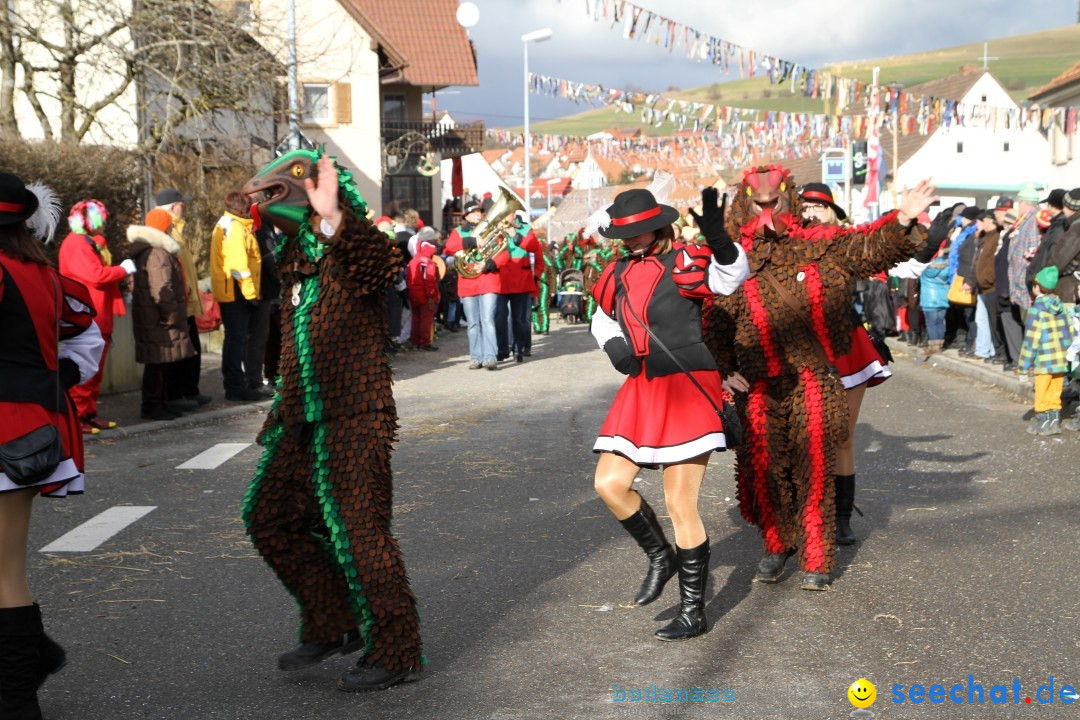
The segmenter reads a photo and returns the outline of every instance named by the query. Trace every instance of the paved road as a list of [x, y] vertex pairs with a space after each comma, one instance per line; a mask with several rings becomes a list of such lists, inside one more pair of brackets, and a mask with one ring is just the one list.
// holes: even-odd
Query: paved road
[[[464, 335], [450, 337], [439, 354], [411, 354], [398, 361], [397, 395], [403, 431], [394, 458], [397, 494], [396, 526], [420, 606], [428, 665], [424, 681], [372, 695], [348, 696], [333, 687], [348, 661], [339, 657], [309, 671], [282, 675], [273, 660], [297, 639], [295, 605], [247, 543], [237, 508], [259, 452], [252, 442], [259, 415], [93, 444], [88, 495], [36, 504], [32, 535], [32, 583], [53, 632], [70, 649], [71, 665], [46, 685], [42, 697], [47, 718], [262, 718], [569, 718], [642, 717], [819, 718], [848, 716], [847, 685], [862, 676], [877, 684], [876, 711], [889, 717], [1031, 717], [1024, 700], [1044, 683], [1080, 685], [1080, 599], [1076, 559], [1080, 436], [1036, 440], [1023, 433], [1023, 406], [939, 372], [901, 362], [896, 378], [870, 393], [859, 434], [858, 546], [841, 550], [842, 572], [830, 593], [800, 592], [796, 576], [774, 587], [750, 584], [760, 542], [737, 515], [730, 457], [714, 457], [701, 500], [714, 547], [708, 609], [713, 632], [687, 644], [659, 644], [651, 633], [674, 613], [676, 583], [648, 609], [628, 606], [644, 569], [643, 557], [593, 494], [591, 441], [620, 379], [581, 326], [557, 327], [550, 338], [539, 340], [531, 361], [492, 373], [465, 369]], [[893, 705], [892, 685], [967, 683], [969, 673], [990, 692], [993, 683], [1010, 685], [1009, 706]], [[50, 553], [36, 551], [104, 511], [126, 505], [155, 508], [91, 551]], [[732, 701], [669, 703], [615, 701], [612, 686], [624, 692], [653, 686], [730, 689]], [[212, 469], [179, 470], [175, 468], [221, 443], [240, 443], [239, 452]], [[660, 500], [659, 474], [643, 471], [640, 486], [647, 498]], [[1022, 682], [1020, 705], [1010, 703], [1014, 677]], [[1050, 712], [1069, 716], [1059, 697]]]

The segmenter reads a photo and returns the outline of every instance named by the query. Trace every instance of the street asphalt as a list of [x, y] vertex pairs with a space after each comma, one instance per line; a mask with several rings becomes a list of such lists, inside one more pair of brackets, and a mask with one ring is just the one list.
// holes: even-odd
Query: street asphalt
[[[214, 469], [179, 470], [175, 468], [218, 443], [251, 443], [263, 417], [257, 413], [125, 437], [106, 437], [88, 446], [88, 493], [81, 497], [35, 503], [30, 580], [50, 632], [69, 649], [70, 665], [42, 688], [46, 719], [470, 719], [654, 717], [841, 718], [852, 712], [847, 686], [864, 677], [878, 688], [873, 713], [888, 718], [991, 718], [1078, 717], [1063, 686], [1080, 687], [1080, 597], [1076, 553], [1080, 532], [1080, 435], [1036, 439], [1024, 433], [1025, 406], [974, 383], [900, 359], [894, 379], [868, 392], [858, 434], [857, 545], [839, 550], [841, 570], [829, 593], [801, 592], [796, 572], [774, 587], [751, 583], [761, 543], [736, 510], [731, 455], [714, 455], [701, 496], [701, 510], [712, 541], [712, 579], [707, 594], [711, 633], [686, 643], [659, 643], [651, 634], [675, 613], [677, 581], [648, 608], [629, 605], [645, 569], [645, 558], [592, 491], [592, 441], [621, 379], [581, 326], [554, 325], [550, 336], [536, 340], [532, 357], [494, 372], [468, 370], [464, 333], [443, 337], [439, 353], [410, 353], [395, 360], [401, 432], [394, 458], [396, 498], [395, 527], [419, 604], [427, 663], [422, 681], [371, 694], [351, 695], [336, 690], [336, 678], [352, 660], [337, 656], [306, 672], [281, 673], [274, 658], [297, 642], [296, 605], [248, 543], [237, 512], [260, 450], [252, 445]], [[118, 504], [157, 508], [89, 552], [41, 553], [40, 548]], [[965, 702], [971, 682], [985, 687], [985, 705], [912, 703], [907, 688], [960, 685]], [[650, 699], [655, 688], [705, 688], [702, 698], [666, 703]], [[638, 488], [659, 511], [663, 507], [660, 475], [643, 470]], [[1052, 679], [1055, 703], [1041, 705], [1035, 692]], [[1008, 704], [990, 704], [994, 684], [1008, 685]], [[1013, 679], [1022, 683], [1014, 704]]]

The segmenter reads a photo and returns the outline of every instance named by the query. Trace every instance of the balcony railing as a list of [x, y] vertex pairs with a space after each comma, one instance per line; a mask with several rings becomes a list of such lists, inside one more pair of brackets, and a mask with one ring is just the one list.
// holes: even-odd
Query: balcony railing
[[458, 125], [454, 127], [428, 122], [402, 122], [384, 121], [381, 128], [382, 138], [384, 145], [395, 141], [408, 133], [416, 133], [424, 137], [430, 144], [433, 151], [439, 153], [444, 157], [452, 157], [478, 152], [483, 149], [484, 139], [484, 123], [480, 122]]

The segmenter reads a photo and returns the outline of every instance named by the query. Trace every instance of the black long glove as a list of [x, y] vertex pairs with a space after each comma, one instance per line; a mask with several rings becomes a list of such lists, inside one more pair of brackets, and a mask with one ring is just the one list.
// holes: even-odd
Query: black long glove
[[57, 366], [60, 381], [65, 388], [69, 390], [76, 385], [80, 384], [81, 380], [81, 374], [77, 363], [69, 358], [59, 358]]
[[625, 340], [621, 337], [614, 337], [603, 346], [603, 350], [608, 356], [614, 368], [622, 374], [635, 377], [642, 371], [642, 360], [631, 352]]
[[719, 193], [716, 188], [710, 187], [702, 190], [702, 211], [700, 215], [691, 208], [690, 213], [694, 218], [699, 229], [705, 237], [714, 257], [719, 264], [727, 265], [736, 261], [738, 257], [738, 251], [730, 235], [726, 230], [724, 221], [727, 196], [718, 204]]

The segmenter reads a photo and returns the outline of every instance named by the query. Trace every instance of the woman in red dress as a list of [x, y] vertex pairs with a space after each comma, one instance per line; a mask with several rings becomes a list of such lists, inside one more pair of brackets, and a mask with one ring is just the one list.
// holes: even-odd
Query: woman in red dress
[[95, 375], [104, 342], [93, 319], [92, 300], [83, 286], [56, 273], [39, 242], [52, 237], [60, 212], [47, 188], [30, 190], [15, 176], [0, 172], [0, 338], [0, 446], [47, 425], [57, 426], [63, 447], [62, 459], [51, 474], [34, 482], [16, 481], [0, 468], [0, 718], [17, 720], [41, 718], [35, 692], [48, 675], [58, 671], [66, 661], [63, 649], [44, 634], [39, 606], [33, 602], [27, 579], [27, 542], [32, 500], [37, 494], [58, 498], [83, 491], [83, 452], [81, 427], [66, 389]]
[[[672, 224], [680, 215], [674, 208], [659, 204], [649, 190], [631, 190], [618, 194], [599, 227], [602, 236], [622, 240], [630, 254], [607, 267], [592, 290], [597, 306], [590, 329], [616, 369], [629, 376], [615, 398], [593, 450], [600, 454], [595, 476], [595, 490], [649, 558], [649, 568], [634, 603], [646, 605], [660, 596], [666, 582], [678, 571], [681, 601], [681, 612], [655, 635], [665, 641], [685, 640], [708, 632], [703, 603], [709, 560], [709, 542], [697, 508], [699, 491], [711, 451], [725, 449], [724, 427], [716, 410], [724, 401], [721, 377], [710, 353], [702, 341], [701, 302], [717, 293], [732, 294], [747, 275], [746, 256], [723, 229], [723, 207], [718, 207], [715, 188], [703, 192], [703, 210], [698, 222], [709, 246], [689, 245], [676, 241]], [[641, 467], [663, 467], [665, 499], [675, 532], [675, 549], [669, 544], [652, 508], [632, 487]]]

